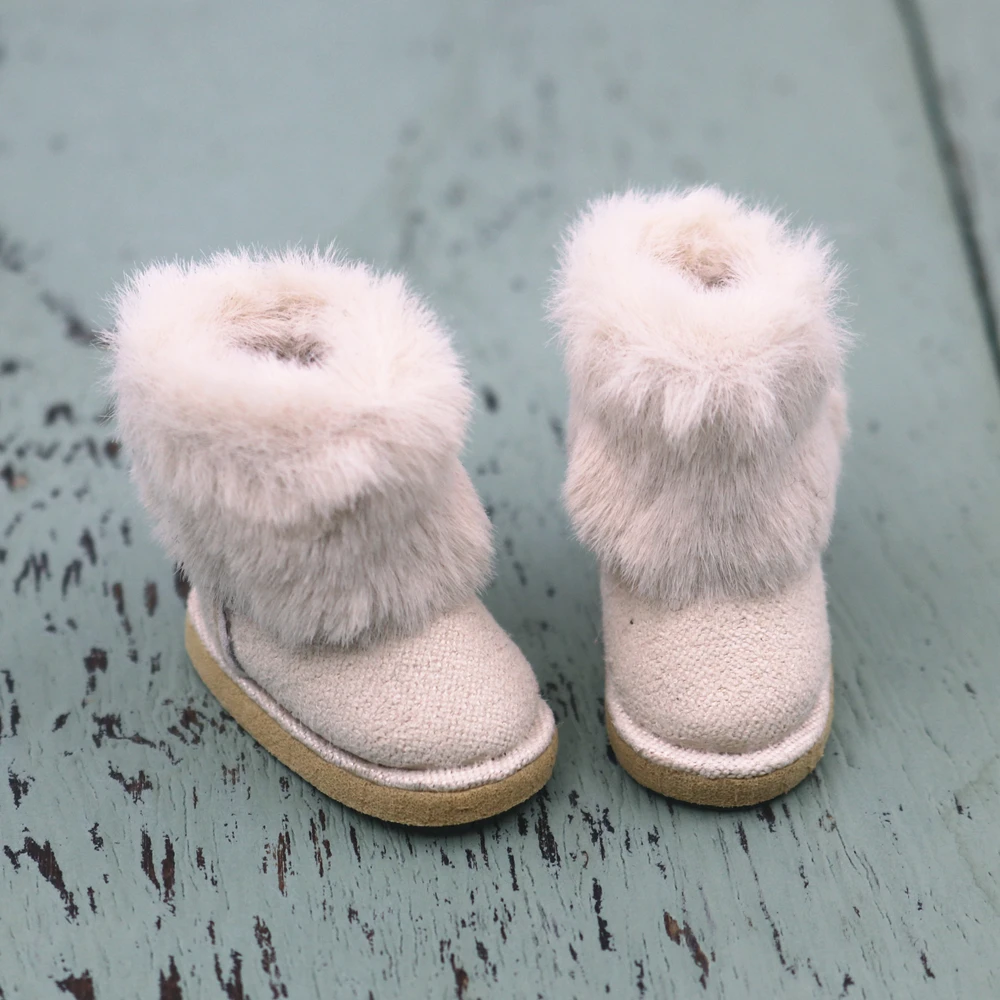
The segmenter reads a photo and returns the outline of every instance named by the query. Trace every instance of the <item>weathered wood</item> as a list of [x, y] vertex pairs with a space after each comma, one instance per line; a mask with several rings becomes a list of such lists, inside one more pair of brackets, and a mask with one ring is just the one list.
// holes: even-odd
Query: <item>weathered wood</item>
[[[897, 8], [886, 2], [673, 4], [366, 4], [335, 11], [316, 1], [246, 8], [237, 20], [222, 0], [162, 8], [99, 0], [83, 5], [19, 4], [4, 13], [0, 93], [0, 773], [0, 997], [342, 997], [993, 996], [1000, 988], [995, 952], [998, 909], [1000, 562], [1000, 397]], [[483, 400], [466, 460], [498, 526], [499, 578], [486, 600], [527, 652], [561, 723], [561, 756], [548, 791], [509, 816], [445, 834], [404, 831], [344, 811], [276, 764], [221, 713], [184, 659], [181, 604], [170, 568], [151, 541], [105, 417], [89, 323], [105, 321], [98, 299], [132, 260], [253, 240], [269, 244], [335, 237], [351, 251], [406, 270], [453, 323]], [[586, 196], [626, 183], [684, 183], [706, 179], [778, 200], [832, 232], [848, 265], [852, 319], [862, 335], [850, 377], [855, 427], [828, 564], [839, 705], [829, 752], [816, 776], [773, 806], [727, 814], [668, 803], [635, 786], [609, 758], [602, 727], [596, 575], [559, 510], [564, 385], [540, 310], [559, 229]]]

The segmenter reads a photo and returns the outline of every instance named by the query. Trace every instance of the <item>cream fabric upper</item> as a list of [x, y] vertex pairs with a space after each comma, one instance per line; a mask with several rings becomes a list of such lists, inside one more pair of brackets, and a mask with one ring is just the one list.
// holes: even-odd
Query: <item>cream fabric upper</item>
[[[602, 576], [602, 589], [609, 710], [618, 729], [629, 728], [635, 749], [670, 766], [685, 767], [699, 758], [683, 751], [696, 751], [718, 756], [750, 755], [789, 743], [785, 753], [767, 754], [768, 770], [788, 764], [813, 744], [800, 747], [788, 739], [798, 732], [818, 727], [817, 740], [826, 721], [826, 711], [817, 712], [818, 705], [827, 705], [831, 674], [830, 641], [822, 573], [818, 559], [810, 570], [776, 597], [702, 600], [675, 610], [626, 588], [607, 572]], [[746, 773], [747, 765], [733, 759], [725, 772], [735, 775]]]
[[500, 780], [534, 760], [550, 744], [556, 726], [550, 709], [541, 698], [530, 665], [478, 599], [442, 616], [416, 636], [353, 649], [332, 646], [289, 648], [281, 645], [247, 619], [203, 607], [197, 591], [192, 591], [187, 605], [195, 627], [222, 667], [270, 716], [323, 757], [372, 781], [398, 787], [450, 790]]

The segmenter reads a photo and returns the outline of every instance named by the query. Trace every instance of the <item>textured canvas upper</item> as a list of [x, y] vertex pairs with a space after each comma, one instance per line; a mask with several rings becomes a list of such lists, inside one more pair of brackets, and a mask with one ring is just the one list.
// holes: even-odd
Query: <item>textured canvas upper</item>
[[441, 616], [415, 636], [393, 638], [378, 644], [348, 649], [331, 645], [293, 648], [282, 645], [248, 618], [216, 609], [212, 614], [220, 654], [258, 685], [300, 723], [329, 743], [367, 762], [393, 768], [418, 769], [461, 767], [499, 758], [514, 751], [528, 740], [542, 715], [552, 716], [540, 696], [535, 674], [516, 645], [498, 625], [478, 599]]
[[335, 745], [370, 762], [400, 768], [427, 768], [465, 765], [504, 755], [526, 739], [539, 715], [540, 699], [536, 678], [521, 652], [476, 599], [442, 616], [415, 636], [392, 639], [364, 648], [306, 647], [291, 650], [278, 644], [248, 619], [231, 616], [228, 630], [229, 652], [246, 673], [305, 725]]
[[350, 651], [335, 647], [292, 650], [277, 644], [252, 623], [205, 601], [195, 588], [188, 598], [188, 613], [201, 640], [223, 670], [286, 731], [325, 760], [377, 784], [416, 790], [458, 790], [504, 779], [532, 762], [552, 743], [556, 724], [549, 706], [541, 699], [533, 672], [517, 648], [477, 600], [438, 620], [418, 636]]
[[726, 754], [749, 754], [777, 744], [806, 723], [831, 680], [830, 641], [823, 578], [819, 562], [777, 596], [726, 600], [713, 598], [676, 609], [638, 594], [605, 573], [602, 581], [605, 651], [608, 682], [616, 692], [617, 704], [636, 725], [680, 748]]

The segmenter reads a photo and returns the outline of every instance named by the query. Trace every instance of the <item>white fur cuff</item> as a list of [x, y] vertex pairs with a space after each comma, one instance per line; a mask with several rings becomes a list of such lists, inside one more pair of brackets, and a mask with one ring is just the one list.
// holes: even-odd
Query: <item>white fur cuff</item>
[[204, 593], [248, 616], [286, 643], [364, 641], [387, 633], [409, 633], [470, 597], [488, 576], [492, 552], [489, 522], [458, 459], [472, 398], [447, 335], [434, 316], [395, 275], [377, 275], [363, 265], [343, 263], [328, 254], [291, 252], [271, 257], [244, 252], [219, 254], [201, 263], [155, 265], [136, 273], [116, 295], [117, 326], [106, 338], [115, 355], [112, 379], [122, 437], [133, 458], [133, 473], [162, 541]]
[[791, 232], [778, 218], [709, 187], [682, 194], [634, 192], [593, 202], [574, 226], [565, 243], [551, 311], [561, 330], [571, 391], [569, 461], [565, 497], [577, 531], [608, 569], [649, 596], [681, 604], [710, 593], [744, 596], [772, 592], [809, 564], [828, 537], [845, 423], [841, 371], [847, 336], [833, 314], [838, 275], [826, 248], [814, 234]]

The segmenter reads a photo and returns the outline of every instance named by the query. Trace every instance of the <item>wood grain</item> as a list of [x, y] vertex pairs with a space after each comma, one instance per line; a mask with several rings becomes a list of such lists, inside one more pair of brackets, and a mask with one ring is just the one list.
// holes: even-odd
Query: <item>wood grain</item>
[[[179, 6], [51, 3], [8, 5], [0, 32], [0, 777], [0, 998], [15, 998], [520, 997], [977, 997], [997, 994], [1000, 653], [1000, 397], [968, 266], [899, 8], [889, 1], [621, 4], [293, 3], [247, 7], [237, 20], [222, 0]], [[442, 834], [407, 831], [352, 814], [310, 789], [242, 734], [202, 686], [183, 655], [183, 588], [149, 537], [97, 385], [102, 361], [89, 333], [107, 320], [99, 300], [132, 261], [255, 240], [268, 245], [336, 239], [353, 253], [406, 270], [452, 323], [482, 400], [466, 460], [496, 525], [500, 574], [486, 601], [530, 658], [562, 727], [556, 772], [545, 793], [500, 819]], [[639, 788], [610, 758], [603, 728], [597, 584], [593, 562], [573, 541], [560, 507], [565, 389], [541, 310], [559, 231], [586, 197], [614, 187], [710, 180], [777, 202], [832, 234], [849, 269], [847, 310], [861, 336], [850, 374], [854, 428], [828, 560], [838, 714], [820, 771], [780, 802], [733, 813], [679, 806]]]

